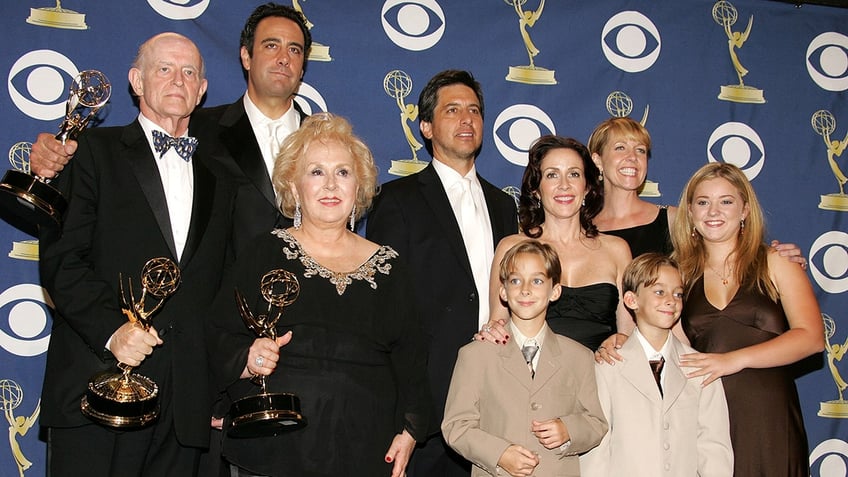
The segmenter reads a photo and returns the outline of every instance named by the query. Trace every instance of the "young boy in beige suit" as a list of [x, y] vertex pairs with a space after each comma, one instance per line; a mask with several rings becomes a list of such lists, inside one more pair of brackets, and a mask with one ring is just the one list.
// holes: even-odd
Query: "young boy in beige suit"
[[496, 346], [483, 341], [475, 341], [460, 348], [447, 399], [442, 431], [448, 444], [473, 464], [472, 477], [508, 475], [519, 477], [580, 476], [580, 470], [577, 455], [595, 447], [606, 432], [607, 426], [598, 399], [594, 373], [593, 354], [587, 348], [568, 338], [554, 334], [544, 321], [548, 304], [560, 296], [560, 264], [555, 250], [533, 239], [515, 245], [505, 255], [500, 265], [500, 298], [508, 303], [510, 314], [510, 332], [516, 338], [505, 346]]
[[676, 262], [663, 255], [653, 253], [640, 255], [629, 264], [623, 275], [623, 301], [637, 324], [636, 329], [618, 352], [625, 358], [613, 366], [603, 363], [597, 365], [596, 372], [600, 401], [609, 422], [610, 430], [599, 446], [580, 458], [583, 477], [654, 477], [662, 475], [678, 477], [731, 477], [733, 473], [733, 456], [730, 439], [727, 407], [721, 380], [702, 387], [700, 378], [687, 378], [685, 369], [679, 367], [679, 356], [696, 351], [678, 340], [670, 331], [677, 321], [682, 310], [683, 283]]

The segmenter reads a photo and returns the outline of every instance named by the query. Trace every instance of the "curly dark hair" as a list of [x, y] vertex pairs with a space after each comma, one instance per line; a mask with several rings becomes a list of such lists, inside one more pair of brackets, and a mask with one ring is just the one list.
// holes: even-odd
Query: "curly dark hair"
[[550, 151], [557, 149], [569, 149], [574, 151], [582, 158], [586, 188], [585, 205], [580, 208], [579, 218], [581, 226], [587, 237], [596, 237], [599, 231], [592, 221], [603, 208], [603, 191], [599, 178], [599, 171], [593, 161], [587, 148], [576, 139], [553, 135], [546, 135], [539, 138], [531, 147], [528, 154], [528, 162], [523, 175], [519, 202], [518, 213], [521, 230], [528, 236], [532, 238], [540, 238], [542, 231], [541, 226], [545, 220], [545, 213], [538, 195], [539, 188], [542, 176], [541, 165], [542, 161]]

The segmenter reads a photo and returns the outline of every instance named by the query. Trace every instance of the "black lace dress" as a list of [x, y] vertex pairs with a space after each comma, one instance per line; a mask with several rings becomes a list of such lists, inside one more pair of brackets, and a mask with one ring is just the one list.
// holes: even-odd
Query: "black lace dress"
[[395, 435], [406, 429], [420, 442], [431, 431], [430, 394], [426, 376], [426, 351], [410, 294], [410, 283], [395, 250], [382, 246], [360, 267], [349, 273], [334, 273], [314, 261], [287, 231], [279, 229], [258, 239], [235, 265], [230, 281], [226, 283], [213, 306], [210, 331], [210, 351], [214, 377], [232, 400], [257, 393], [259, 388], [248, 380], [238, 378], [245, 365], [248, 348], [255, 338], [242, 322], [233, 297], [235, 287], [245, 296], [254, 314], [267, 313], [267, 304], [259, 293], [260, 278], [270, 270], [282, 268], [296, 274], [300, 285], [299, 297], [285, 309], [277, 325], [278, 336], [293, 330], [292, 342], [282, 348], [278, 368], [267, 380], [268, 392], [290, 392], [299, 395], [308, 424], [301, 429], [266, 438], [224, 438], [223, 449], [225, 458], [240, 467], [260, 475], [301, 477], [316, 476], [389, 476], [392, 466], [383, 459]]

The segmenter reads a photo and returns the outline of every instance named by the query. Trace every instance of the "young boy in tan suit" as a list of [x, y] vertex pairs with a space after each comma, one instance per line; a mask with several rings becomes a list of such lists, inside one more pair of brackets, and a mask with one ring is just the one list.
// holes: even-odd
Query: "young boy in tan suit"
[[510, 314], [510, 330], [515, 339], [504, 347], [481, 341], [472, 342], [460, 349], [448, 395], [442, 429], [443, 435], [450, 446], [473, 463], [472, 477], [506, 475], [526, 477], [580, 476], [578, 455], [599, 444], [607, 428], [598, 399], [594, 373], [593, 354], [587, 348], [568, 338], [554, 334], [545, 322], [547, 305], [560, 296], [560, 264], [555, 250], [533, 239], [515, 245], [505, 255], [500, 265], [500, 298], [508, 303]]
[[729, 432], [728, 412], [721, 380], [703, 387], [700, 378], [687, 379], [686, 370], [679, 367], [679, 355], [695, 352], [691, 347], [680, 342], [670, 331], [677, 321], [682, 310], [683, 284], [677, 263], [663, 255], [653, 253], [640, 255], [629, 264], [623, 275], [623, 301], [638, 326], [619, 351], [625, 360], [612, 366], [603, 362], [595, 367], [600, 401], [611, 428], [599, 446], [580, 458], [583, 477], [654, 477], [662, 475], [678, 477], [731, 477], [733, 473], [733, 456]]

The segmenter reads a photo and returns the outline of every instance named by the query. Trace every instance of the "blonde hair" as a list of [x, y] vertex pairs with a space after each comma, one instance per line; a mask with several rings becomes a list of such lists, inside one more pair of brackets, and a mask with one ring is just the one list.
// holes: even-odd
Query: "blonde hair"
[[720, 178], [726, 180], [736, 189], [742, 200], [748, 207], [748, 215], [741, 230], [732, 254], [734, 260], [732, 273], [741, 287], [757, 290], [768, 295], [773, 300], [778, 300], [778, 293], [769, 276], [767, 260], [768, 248], [764, 242], [765, 232], [765, 224], [764, 215], [751, 184], [741, 170], [732, 164], [722, 163], [709, 163], [700, 168], [688, 181], [682, 192], [671, 236], [674, 249], [673, 256], [677, 261], [683, 274], [687, 292], [691, 290], [693, 282], [703, 275], [707, 254], [702, 238], [695, 228], [689, 212], [696, 188], [705, 181]]
[[272, 182], [278, 198], [283, 215], [290, 218], [294, 215], [296, 200], [289, 184], [294, 180], [300, 171], [301, 159], [313, 143], [318, 142], [323, 144], [332, 143], [339, 144], [351, 154], [354, 164], [354, 171], [358, 186], [355, 200], [356, 214], [355, 219], [359, 220], [370, 206], [377, 189], [377, 169], [371, 152], [362, 140], [354, 134], [350, 123], [342, 117], [327, 113], [317, 113], [304, 120], [300, 128], [286, 138], [275, 161]]
[[640, 123], [628, 117], [613, 117], [602, 122], [595, 128], [590, 137], [587, 145], [591, 154], [597, 154], [601, 155], [604, 148], [610, 140], [613, 135], [616, 135], [643, 143], [647, 149], [647, 157], [651, 158], [651, 138], [649, 133], [645, 127]]

